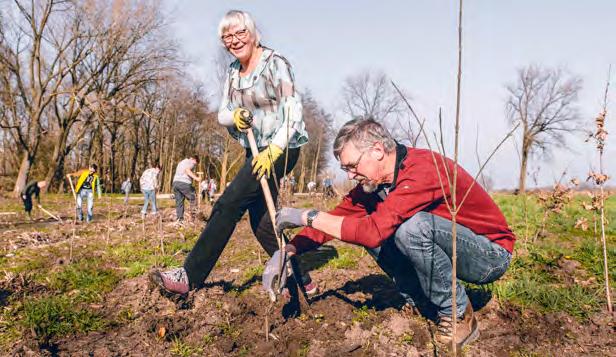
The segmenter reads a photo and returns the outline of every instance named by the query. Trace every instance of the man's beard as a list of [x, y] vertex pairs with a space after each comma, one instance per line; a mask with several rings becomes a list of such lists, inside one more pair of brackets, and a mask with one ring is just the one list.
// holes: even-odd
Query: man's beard
[[364, 178], [358, 180], [361, 185], [364, 192], [367, 193], [372, 193], [376, 191], [378, 187], [378, 184], [373, 181], [363, 177]]

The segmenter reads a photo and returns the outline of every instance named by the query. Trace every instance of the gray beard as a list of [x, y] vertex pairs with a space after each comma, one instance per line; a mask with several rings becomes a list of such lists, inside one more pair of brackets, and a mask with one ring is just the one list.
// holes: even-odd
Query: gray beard
[[378, 187], [379, 186], [375, 183], [371, 181], [370, 181], [366, 183], [362, 183], [362, 188], [365, 193], [372, 193], [376, 191]]

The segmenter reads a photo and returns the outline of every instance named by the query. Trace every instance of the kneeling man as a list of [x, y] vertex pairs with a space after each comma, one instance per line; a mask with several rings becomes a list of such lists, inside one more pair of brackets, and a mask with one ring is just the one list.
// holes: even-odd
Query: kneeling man
[[[333, 239], [364, 246], [380, 266], [393, 280], [402, 295], [411, 306], [420, 306], [427, 300], [437, 307], [439, 319], [437, 341], [447, 345], [454, 341], [460, 347], [476, 339], [479, 333], [478, 324], [463, 285], [457, 281], [457, 332], [453, 337], [452, 300], [452, 222], [447, 203], [451, 203], [452, 193], [447, 182], [447, 172], [453, 177], [454, 162], [430, 150], [411, 148], [398, 144], [380, 124], [370, 119], [357, 119], [348, 122], [341, 128], [334, 142], [334, 154], [349, 177], [359, 183], [347, 194], [339, 205], [327, 213], [309, 209], [283, 208], [277, 213], [277, 229], [305, 226], [286, 247], [286, 251], [275, 255], [268, 264], [267, 272], [276, 270], [280, 254], [287, 256], [303, 253]], [[502, 213], [490, 196], [468, 173], [457, 166], [457, 204], [463, 203], [457, 215], [457, 279], [478, 284], [490, 283], [501, 277], [509, 266], [515, 238]], [[263, 282], [273, 281], [264, 274]]]

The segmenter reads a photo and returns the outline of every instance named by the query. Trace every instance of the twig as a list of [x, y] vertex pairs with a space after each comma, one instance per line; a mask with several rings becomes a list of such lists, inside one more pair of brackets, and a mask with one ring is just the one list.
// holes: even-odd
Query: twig
[[160, 242], [160, 246], [163, 257], [165, 255], [164, 244], [164, 238], [162, 222], [162, 214], [159, 214], [158, 221], [159, 234]]
[[456, 194], [457, 188], [457, 170], [459, 150], [460, 105], [461, 97], [462, 61], [462, 18], [463, 0], [459, 0], [458, 35], [458, 63], [457, 78], [456, 101], [455, 135], [454, 154], [453, 182], [452, 197], [452, 283], [452, 317], [453, 325], [452, 352], [455, 357], [457, 354], [457, 345], [456, 341], [457, 331], [457, 268], [457, 224], [456, 226], [457, 210]]

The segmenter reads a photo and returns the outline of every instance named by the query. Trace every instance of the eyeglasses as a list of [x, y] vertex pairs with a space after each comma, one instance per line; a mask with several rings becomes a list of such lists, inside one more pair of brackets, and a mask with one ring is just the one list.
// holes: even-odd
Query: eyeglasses
[[228, 44], [232, 43], [233, 39], [233, 37], [237, 38], [239, 41], [243, 41], [247, 39], [249, 33], [247, 29], [243, 29], [236, 32], [231, 34], [231, 33], [221, 36], [221, 41], [222, 39], [223, 43]]
[[341, 165], [340, 167], [343, 171], [348, 172], [357, 173], [357, 168], [363, 156], [367, 151], [368, 150], [364, 151], [363, 151], [355, 162], [347, 164]]

